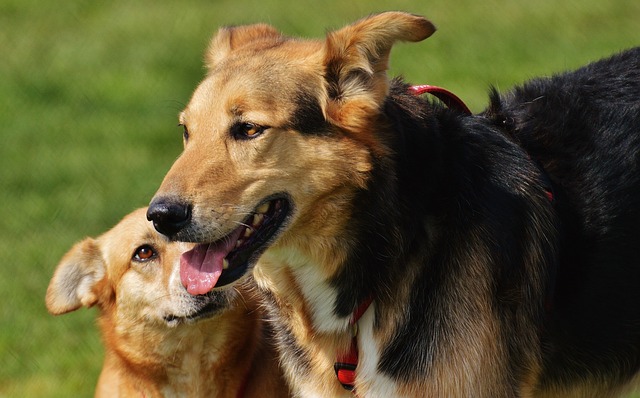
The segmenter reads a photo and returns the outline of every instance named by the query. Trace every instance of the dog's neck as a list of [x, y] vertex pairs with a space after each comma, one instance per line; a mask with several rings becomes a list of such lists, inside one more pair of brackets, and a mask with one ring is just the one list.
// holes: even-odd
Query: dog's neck
[[[103, 316], [101, 324], [107, 345], [104, 366], [96, 393], [103, 391], [107, 396], [146, 397], [166, 397], [187, 395], [193, 397], [236, 397], [248, 388], [246, 384], [254, 362], [263, 360], [260, 343], [262, 331], [258, 312], [246, 310], [241, 304], [213, 318], [201, 321], [197, 324], [172, 327], [158, 326], [161, 330], [156, 330], [139, 322], [116, 331]], [[144, 338], [151, 332], [163, 337], [152, 345]], [[132, 328], [144, 328], [146, 333], [125, 333]], [[113, 384], [119, 385], [119, 395], [113, 395]], [[263, 364], [262, 368], [271, 369], [273, 364]], [[254, 373], [251, 379], [260, 380]], [[139, 336], [137, 340], [132, 340], [131, 336]]]
[[[330, 278], [321, 271], [327, 268], [326, 264], [319, 264], [313, 256], [295, 247], [277, 248], [270, 249], [263, 255], [255, 272], [256, 281], [265, 290], [271, 292], [278, 302], [283, 304], [287, 308], [282, 312], [291, 315], [290, 322], [299, 323], [295, 328], [299, 331], [305, 330], [305, 334], [339, 334], [348, 331], [349, 317], [336, 314], [335, 310], [338, 291], [331, 284]], [[265, 268], [270, 271], [262, 273]]]
[[[303, 232], [301, 236], [288, 236], [265, 252], [256, 271], [264, 288], [289, 305], [300, 307], [295, 310], [308, 317], [304, 323], [311, 333], [348, 333], [350, 318], [357, 307], [371, 296], [375, 298], [378, 309], [389, 298], [382, 293], [392, 291], [396, 294], [406, 286], [407, 276], [412, 272], [402, 250], [409, 242], [419, 240], [424, 243], [428, 238], [430, 226], [425, 224], [423, 216], [431, 205], [424, 198], [436, 196], [424, 193], [436, 189], [442, 178], [434, 173], [432, 164], [439, 162], [438, 145], [432, 144], [435, 139], [420, 131], [431, 129], [436, 122], [436, 113], [442, 109], [420, 99], [400, 80], [394, 80], [384, 110], [386, 121], [380, 125], [393, 125], [390, 132], [376, 132], [384, 136], [382, 140], [399, 140], [415, 154], [411, 159], [398, 159], [391, 155], [374, 160], [367, 189], [355, 191], [352, 202], [353, 208], [341, 236], [325, 237], [312, 230]], [[417, 217], [387, 204], [398, 203], [415, 208], [415, 202], [422, 206], [415, 209]], [[409, 181], [394, 171], [411, 169], [414, 180]], [[404, 164], [421, 158], [420, 165]], [[425, 113], [417, 111], [424, 107], [433, 107]], [[261, 267], [270, 268], [268, 272], [261, 273]], [[341, 213], [332, 216], [345, 218]], [[402, 167], [396, 167], [395, 163], [402, 163]], [[323, 209], [313, 209], [319, 213]], [[373, 215], [371, 209], [377, 209]]]

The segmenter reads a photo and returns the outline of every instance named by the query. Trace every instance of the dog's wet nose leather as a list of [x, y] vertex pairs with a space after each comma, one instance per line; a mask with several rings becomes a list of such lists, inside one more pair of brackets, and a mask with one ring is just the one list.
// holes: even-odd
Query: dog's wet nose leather
[[163, 235], [171, 236], [179, 232], [182, 228], [188, 224], [191, 218], [191, 206], [173, 199], [163, 198], [159, 198], [152, 201], [147, 211], [147, 219], [153, 222], [154, 228]]

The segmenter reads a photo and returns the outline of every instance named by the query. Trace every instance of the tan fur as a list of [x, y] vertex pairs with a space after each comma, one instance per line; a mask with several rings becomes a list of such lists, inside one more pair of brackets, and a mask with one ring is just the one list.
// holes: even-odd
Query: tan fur
[[[225, 292], [215, 294], [229, 295], [226, 307], [214, 315], [195, 321], [182, 321], [174, 325], [168, 324], [163, 318], [169, 315], [186, 316], [198, 308], [181, 284], [178, 272], [180, 254], [192, 245], [170, 241], [155, 232], [144, 216], [146, 209], [139, 209], [126, 217], [115, 227], [96, 239], [88, 238], [77, 244], [64, 256], [57, 268], [47, 290], [46, 303], [50, 312], [56, 315], [95, 305], [99, 308], [99, 324], [106, 350], [104, 365], [96, 390], [96, 397], [236, 397], [243, 383], [247, 380], [245, 397], [263, 397], [266, 390], [273, 397], [289, 395], [270, 345], [263, 337], [261, 323], [262, 314], [253, 293], [241, 286], [242, 296]], [[146, 262], [134, 262], [131, 257], [141, 245], [149, 245], [158, 257]]]
[[[363, 20], [327, 35], [324, 58], [324, 64], [333, 75], [331, 83], [338, 88], [340, 96], [329, 100], [327, 114], [330, 121], [339, 126], [353, 132], [368, 131], [372, 124], [371, 116], [378, 113], [379, 107], [388, 92], [388, 81], [386, 75], [390, 50], [397, 40], [414, 42], [423, 40], [435, 32], [434, 26], [423, 18], [402, 13], [389, 12]], [[365, 137], [372, 137], [369, 133]]]

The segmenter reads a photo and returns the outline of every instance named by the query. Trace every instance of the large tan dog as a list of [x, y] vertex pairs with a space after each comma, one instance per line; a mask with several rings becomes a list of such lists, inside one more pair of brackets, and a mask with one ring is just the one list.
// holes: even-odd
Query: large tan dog
[[538, 79], [504, 96], [494, 95], [488, 112], [474, 116], [415, 96], [407, 83], [386, 78], [390, 50], [395, 41], [421, 41], [435, 32], [432, 24], [420, 16], [391, 12], [369, 17], [314, 41], [286, 38], [267, 24], [220, 29], [206, 53], [208, 73], [179, 118], [184, 128], [184, 151], [169, 172], [147, 211], [157, 230], [173, 239], [200, 243], [181, 262], [182, 282], [190, 293], [201, 294], [232, 286], [252, 270], [258, 285], [270, 295], [283, 366], [298, 397], [350, 397], [353, 385], [359, 397], [609, 397], [621, 391], [640, 369], [640, 272], [638, 261], [640, 213], [640, 49], [552, 79]]
[[146, 209], [139, 209], [126, 217], [112, 229], [96, 239], [88, 238], [76, 244], [61, 260], [50, 283], [46, 297], [47, 308], [55, 315], [95, 305], [99, 308], [99, 325], [106, 348], [106, 356], [96, 392], [96, 397], [265, 397], [265, 390], [273, 397], [284, 397], [288, 395], [269, 341], [254, 294], [244, 286], [199, 296], [190, 296], [180, 282], [179, 265], [180, 254], [194, 245], [171, 242], [154, 230], [144, 216]]

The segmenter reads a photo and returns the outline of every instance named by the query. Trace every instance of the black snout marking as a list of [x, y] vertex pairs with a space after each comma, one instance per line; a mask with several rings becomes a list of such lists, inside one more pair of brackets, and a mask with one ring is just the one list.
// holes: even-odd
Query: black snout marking
[[169, 197], [159, 197], [152, 200], [147, 211], [147, 219], [153, 222], [154, 228], [160, 233], [169, 237], [173, 236], [182, 230], [191, 220], [191, 205], [183, 202], [178, 199]]

